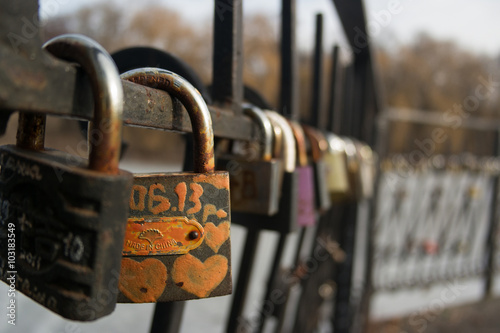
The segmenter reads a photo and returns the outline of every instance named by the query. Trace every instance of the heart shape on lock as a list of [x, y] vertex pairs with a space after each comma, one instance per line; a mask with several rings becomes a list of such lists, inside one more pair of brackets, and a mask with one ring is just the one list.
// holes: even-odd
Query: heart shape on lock
[[226, 222], [220, 223], [217, 227], [212, 223], [210, 222], [205, 224], [204, 231], [205, 229], [205, 243], [217, 254], [220, 248], [226, 241], [230, 235], [230, 223]]
[[122, 260], [119, 284], [119, 290], [128, 298], [132, 301], [137, 303], [156, 302], [163, 292], [165, 288], [167, 279], [167, 270], [164, 264], [159, 260], [153, 258], [149, 258], [141, 262], [138, 262], [128, 258], [123, 258]]
[[221, 255], [213, 255], [203, 262], [202, 262], [197, 258], [189, 254], [187, 254], [180, 257], [174, 262], [172, 272], [172, 278], [177, 285], [184, 290], [201, 298], [208, 297], [213, 290], [224, 280], [228, 270], [228, 262], [227, 258]]

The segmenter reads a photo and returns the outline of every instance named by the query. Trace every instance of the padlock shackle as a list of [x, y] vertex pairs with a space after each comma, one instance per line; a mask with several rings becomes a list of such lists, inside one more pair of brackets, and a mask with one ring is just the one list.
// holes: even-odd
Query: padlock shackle
[[138, 84], [165, 91], [170, 94], [181, 102], [187, 111], [191, 121], [194, 140], [194, 172], [199, 173], [213, 173], [215, 168], [214, 157], [214, 139], [211, 116], [207, 106], [200, 93], [187, 80], [176, 74], [170, 71], [162, 69], [149, 67], [134, 69], [120, 75], [122, 79]]
[[[109, 174], [117, 174], [119, 170], [119, 163], [122, 134], [124, 93], [118, 70], [114, 62], [105, 49], [96, 42], [86, 36], [75, 34], [67, 34], [53, 38], [44, 44], [44, 48], [56, 57], [79, 64], [87, 74], [91, 83], [94, 100], [94, 114], [89, 133], [89, 169]], [[98, 135], [98, 139], [93, 138], [93, 134]]]
[[311, 149], [311, 154], [313, 162], [319, 162], [323, 157], [328, 148], [328, 143], [324, 135], [318, 130], [310, 126], [302, 125], [303, 130], [310, 143]]
[[266, 161], [270, 161], [272, 158], [273, 138], [274, 134], [273, 127], [270, 120], [262, 110], [255, 106], [250, 104], [244, 104], [243, 107], [244, 113], [254, 120], [259, 126], [261, 134], [260, 147], [260, 156], [261, 160]]
[[305, 139], [305, 135], [300, 124], [298, 122], [291, 120], [287, 120], [292, 130], [295, 140], [296, 144], [297, 156], [298, 156], [297, 160], [298, 166], [304, 167], [308, 165], [307, 148]]
[[330, 132], [327, 132], [325, 135], [327, 140], [328, 146], [328, 150], [333, 153], [334, 152], [340, 152], [344, 154], [346, 153], [345, 151], [345, 147], [346, 143], [345, 142], [342, 138], [337, 135]]
[[271, 122], [273, 126], [277, 126], [281, 128], [283, 136], [283, 158], [284, 170], [288, 172], [294, 172], [296, 167], [296, 157], [295, 138], [291, 128], [287, 120], [281, 115], [274, 111], [265, 110], [265, 112]]

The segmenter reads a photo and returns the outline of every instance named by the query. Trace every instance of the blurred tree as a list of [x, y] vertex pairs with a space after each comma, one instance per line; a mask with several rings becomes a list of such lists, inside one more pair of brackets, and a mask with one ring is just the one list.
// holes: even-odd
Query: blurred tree
[[[376, 62], [379, 67], [380, 79], [385, 93], [386, 103], [390, 106], [412, 108], [422, 110], [446, 111], [456, 104], [461, 105], [467, 96], [475, 96], [477, 87], [481, 84], [480, 77], [487, 80], [492, 73], [492, 66], [493, 60], [487, 57], [475, 55], [462, 49], [453, 42], [436, 40], [422, 33], [412, 44], [399, 46], [392, 50], [379, 47], [376, 53]], [[491, 115], [497, 113], [498, 101], [494, 100], [497, 94], [491, 94], [489, 99], [482, 100], [474, 111], [476, 115]]]
[[208, 26], [208, 22], [201, 22], [196, 28], [183, 21], [179, 14], [164, 7], [154, 5], [131, 12], [126, 8], [103, 2], [90, 7], [83, 7], [75, 12], [52, 18], [45, 26], [45, 34], [47, 39], [63, 33], [78, 33], [83, 34], [97, 41], [111, 53], [120, 49], [133, 46], [152, 46], [166, 51], [184, 60], [207, 82], [211, 71], [210, 61], [211, 57], [211, 30]]

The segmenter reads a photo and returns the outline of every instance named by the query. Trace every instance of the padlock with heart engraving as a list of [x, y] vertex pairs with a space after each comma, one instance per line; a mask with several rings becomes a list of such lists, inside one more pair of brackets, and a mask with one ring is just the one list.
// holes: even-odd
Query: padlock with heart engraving
[[297, 157], [297, 163], [296, 172], [298, 173], [299, 185], [297, 206], [298, 204], [298, 211], [297, 222], [300, 227], [305, 227], [314, 225], [317, 219], [316, 214], [315, 203], [314, 172], [312, 167], [309, 163], [307, 155], [306, 138], [301, 125], [297, 122], [293, 121], [289, 121], [290, 127], [291, 127], [296, 141]]
[[348, 198], [350, 190], [347, 167], [347, 159], [345, 147], [346, 145], [343, 139], [332, 133], [325, 133], [328, 143], [328, 149], [324, 156], [327, 172], [327, 176], [326, 181], [332, 202], [340, 202]]
[[16, 145], [0, 146], [0, 199], [1, 203], [0, 226], [0, 275], [2, 279], [30, 298], [65, 318], [84, 321], [94, 320], [112, 312], [115, 307], [118, 290], [117, 286], [125, 228], [128, 214], [128, 204], [132, 181], [132, 174], [118, 169], [120, 149], [123, 103], [123, 90], [117, 69], [109, 55], [100, 45], [85, 37], [77, 35], [65, 35], [53, 39], [46, 44], [46, 49], [54, 55], [65, 60], [77, 62], [87, 74], [92, 84], [95, 106], [92, 129], [89, 136], [90, 156], [88, 161], [62, 151], [44, 148], [45, 116], [26, 113], [20, 113]]
[[236, 222], [249, 228], [277, 231], [284, 235], [297, 229], [298, 203], [298, 185], [299, 181], [297, 172], [295, 172], [296, 166], [296, 153], [295, 138], [288, 122], [284, 117], [273, 111], [264, 111], [271, 122], [275, 136], [275, 143], [282, 143], [282, 147], [275, 147], [275, 153], [281, 154], [278, 157], [282, 160], [283, 175], [279, 192], [280, 194], [280, 199], [278, 207], [278, 212], [272, 216], [268, 216], [251, 213], [242, 213], [234, 212], [233, 217]]
[[231, 208], [233, 212], [252, 213], [266, 215], [275, 215], [278, 209], [282, 171], [281, 160], [272, 157], [273, 133], [273, 129], [271, 123], [263, 111], [251, 105], [244, 105], [244, 112], [258, 123], [261, 133], [261, 139], [257, 146], [245, 145], [244, 154], [221, 154], [217, 159], [217, 165], [219, 169], [228, 170], [230, 175], [231, 189]]
[[134, 174], [134, 182], [130, 198], [130, 211], [123, 248], [123, 257], [119, 283], [120, 294], [117, 300], [127, 303], [166, 302], [226, 295], [232, 291], [230, 247], [230, 212], [229, 173], [221, 171], [214, 172], [214, 140], [210, 113], [200, 94], [191, 84], [181, 77], [169, 71], [155, 68], [142, 68], [123, 73], [121, 78], [135, 83], [167, 91], [184, 105], [190, 117], [194, 139], [194, 172]]
[[310, 157], [314, 172], [314, 183], [316, 203], [316, 207], [319, 212], [322, 213], [326, 212], [331, 206], [331, 200], [326, 180], [328, 176], [327, 165], [323, 159], [328, 149], [328, 142], [322, 132], [312, 127], [303, 125], [303, 129], [309, 143]]

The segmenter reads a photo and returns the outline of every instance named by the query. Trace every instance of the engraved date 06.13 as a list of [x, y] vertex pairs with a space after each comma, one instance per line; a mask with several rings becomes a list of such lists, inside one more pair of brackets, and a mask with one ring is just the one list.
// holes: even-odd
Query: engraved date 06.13
[[174, 192], [177, 198], [177, 204], [173, 207], [170, 199], [166, 196], [167, 190], [163, 184], [159, 183], [155, 183], [151, 184], [147, 187], [143, 185], [133, 185], [130, 200], [130, 210], [141, 211], [147, 210], [153, 214], [159, 214], [169, 210], [174, 212], [185, 213], [186, 215], [195, 214], [201, 210], [202, 206], [200, 198], [203, 194], [203, 187], [197, 183], [190, 183], [189, 188], [191, 193], [188, 198], [188, 185], [184, 182], [180, 182], [174, 187]]

